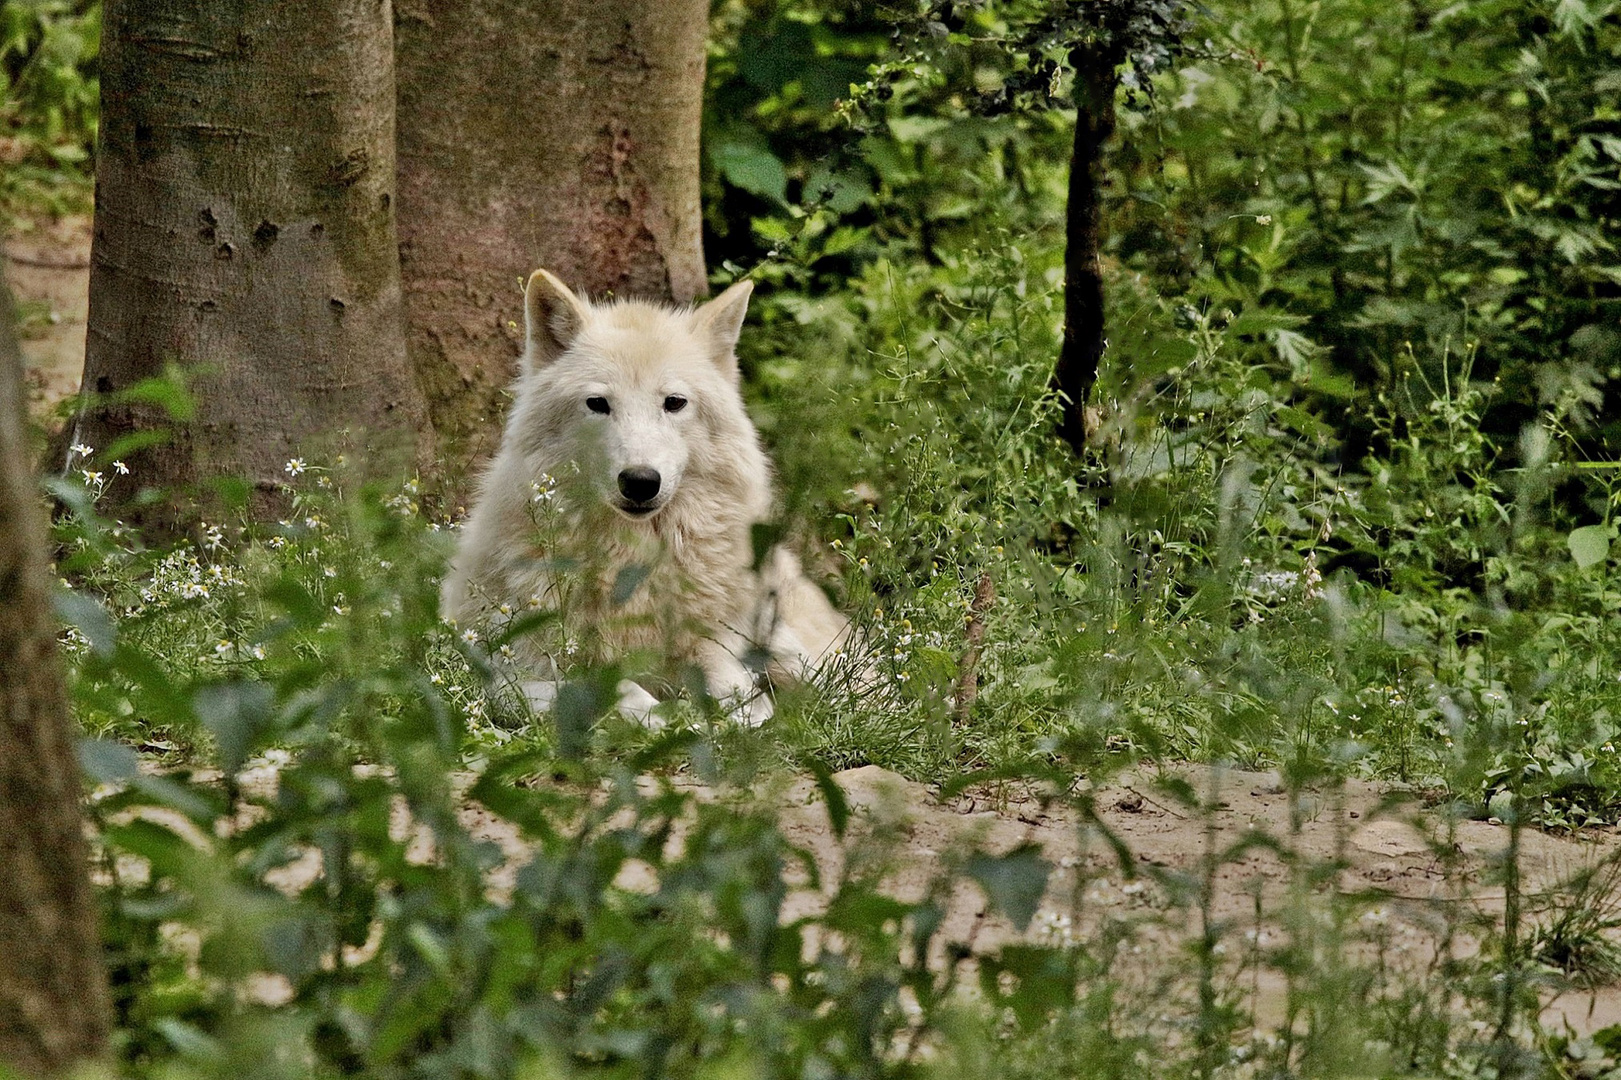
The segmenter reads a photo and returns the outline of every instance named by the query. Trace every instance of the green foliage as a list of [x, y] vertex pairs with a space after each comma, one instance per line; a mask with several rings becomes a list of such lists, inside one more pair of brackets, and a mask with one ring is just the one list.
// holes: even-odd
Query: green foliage
[[[1621, 372], [1613, 323], [1618, 290], [1612, 242], [1621, 176], [1613, 92], [1621, 40], [1614, 10], [1582, 4], [1477, 4], [1462, 8], [1371, 3], [1322, 7], [1283, 0], [1242, 1], [1227, 6], [1209, 28], [1235, 51], [1233, 63], [1185, 67], [1162, 80], [1159, 110], [1129, 120], [1119, 161], [1126, 182], [1118, 218], [1120, 259], [1220, 303], [1282, 311], [1304, 321], [1269, 342], [1292, 366], [1306, 396], [1328, 406], [1398, 385], [1410, 344], [1433, 377], [1450, 347], [1476, 356], [1476, 377], [1498, 380], [1499, 392], [1484, 421], [1496, 439], [1510, 439], [1533, 411], [1544, 406], [1607, 440], [1617, 411], [1600, 387]], [[1349, 416], [1339, 426], [1355, 440], [1379, 439]]]
[[59, 210], [81, 207], [95, 138], [99, 106], [99, 87], [96, 67], [101, 33], [100, 4], [91, 0], [6, 0], [0, 7], [0, 167], [0, 201], [10, 210], [41, 207]]

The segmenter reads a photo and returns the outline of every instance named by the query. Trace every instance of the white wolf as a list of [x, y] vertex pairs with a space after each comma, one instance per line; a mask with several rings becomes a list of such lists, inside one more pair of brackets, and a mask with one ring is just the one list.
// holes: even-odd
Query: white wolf
[[[676, 309], [638, 301], [584, 302], [548, 271], [537, 270], [525, 289], [526, 344], [499, 452], [488, 469], [442, 589], [442, 612], [462, 624], [496, 620], [539, 607], [579, 620], [602, 659], [647, 648], [700, 667], [710, 693], [751, 726], [771, 716], [771, 701], [757, 690], [751, 658], [766, 657], [777, 678], [803, 678], [849, 636], [849, 624], [782, 547], [771, 551], [757, 569], [751, 530], [772, 512], [770, 468], [741, 400], [735, 349], [753, 284], [742, 281], [697, 309]], [[517, 641], [514, 662], [530, 702], [544, 708], [555, 693], [556, 666], [542, 647]], [[646, 717], [657, 699], [628, 680], [620, 686], [621, 708]], [[537, 528], [536, 500], [545, 499], [549, 528]]]

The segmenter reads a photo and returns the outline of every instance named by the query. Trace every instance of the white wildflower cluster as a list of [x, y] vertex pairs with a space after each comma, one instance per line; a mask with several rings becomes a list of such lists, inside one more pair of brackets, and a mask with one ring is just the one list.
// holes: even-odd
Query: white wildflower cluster
[[1068, 946], [1076, 941], [1072, 918], [1050, 910], [1041, 910], [1035, 918], [1035, 931], [1038, 936], [1059, 945]]
[[922, 647], [939, 649], [944, 647], [944, 635], [939, 631], [920, 632], [914, 628], [910, 615], [920, 613], [904, 608], [895, 614], [902, 616], [885, 624], [882, 608], [874, 610], [872, 638], [881, 643], [878, 657], [887, 661], [896, 684], [906, 684], [914, 675], [904, 667], [913, 659], [915, 648]]
[[85, 653], [91, 646], [91, 642], [77, 627], [68, 625], [58, 642], [69, 656], [79, 656]]
[[549, 503], [554, 499], [557, 489], [557, 483], [554, 477], [549, 473], [542, 473], [539, 478], [531, 483], [531, 502], [535, 504]]
[[[100, 470], [88, 468], [89, 460], [94, 453], [94, 448], [81, 442], [74, 442], [69, 449], [68, 463], [70, 467], [77, 460], [87, 466], [79, 470], [80, 477], [93, 500], [99, 500], [111, 479]], [[129, 475], [130, 471], [126, 463], [121, 460], [114, 460], [110, 466], [117, 475]]]
[[268, 653], [263, 644], [252, 642], [240, 642], [227, 638], [217, 640], [212, 649], [212, 656], [204, 655], [200, 659], [207, 663], [210, 659], [227, 662], [261, 661], [267, 658]]
[[384, 500], [384, 506], [403, 517], [411, 517], [420, 513], [420, 487], [418, 479], [414, 477], [403, 483], [400, 492]]
[[1246, 574], [1241, 588], [1253, 600], [1263, 605], [1271, 605], [1293, 600], [1315, 601], [1323, 596], [1322, 577], [1317, 560], [1316, 551], [1311, 551], [1307, 556], [1300, 571], [1279, 569], [1263, 570], [1252, 569], [1252, 561], [1247, 558], [1241, 562]]
[[162, 557], [150, 577], [138, 590], [143, 604], [161, 606], [177, 600], [186, 601], [212, 597], [220, 589], [245, 586], [245, 580], [232, 568], [220, 563], [205, 564], [191, 547], [180, 547]]

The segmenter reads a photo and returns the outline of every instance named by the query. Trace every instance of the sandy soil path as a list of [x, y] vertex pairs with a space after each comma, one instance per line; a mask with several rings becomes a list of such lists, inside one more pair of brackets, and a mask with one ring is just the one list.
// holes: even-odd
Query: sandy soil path
[[60, 401], [77, 392], [83, 364], [88, 304], [91, 222], [87, 215], [36, 222], [4, 240], [5, 274], [19, 308], [20, 336], [32, 412], [43, 417]]

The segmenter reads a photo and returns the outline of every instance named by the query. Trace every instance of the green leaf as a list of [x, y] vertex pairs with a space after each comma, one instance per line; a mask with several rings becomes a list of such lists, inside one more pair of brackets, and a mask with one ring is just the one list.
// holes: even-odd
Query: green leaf
[[826, 806], [831, 828], [838, 839], [843, 840], [850, 815], [849, 805], [844, 793], [835, 780], [829, 766], [817, 758], [808, 758], [805, 763], [812, 773]]
[[737, 142], [721, 143], [712, 150], [711, 155], [717, 167], [727, 181], [735, 187], [782, 205], [786, 205], [787, 171], [782, 161], [765, 148]]
[[200, 687], [194, 695], [193, 707], [199, 719], [215, 738], [221, 769], [230, 776], [238, 772], [272, 721], [272, 690], [261, 682], [235, 681]]
[[100, 603], [86, 593], [69, 589], [61, 589], [54, 595], [54, 605], [58, 618], [64, 623], [77, 629], [89, 643], [92, 650], [97, 656], [108, 657], [112, 655], [116, 642], [116, 628], [112, 620]]
[[617, 703], [617, 673], [610, 668], [591, 672], [587, 678], [565, 682], [559, 688], [551, 710], [558, 734], [558, 753], [565, 760], [582, 760], [588, 744], [590, 731]]
[[1602, 525], [1593, 525], [1577, 528], [1570, 533], [1567, 542], [1572, 555], [1578, 567], [1584, 570], [1603, 562], [1608, 558], [1610, 546], [1609, 527]]
[[623, 567], [617, 572], [611, 594], [611, 601], [614, 606], [621, 606], [630, 600], [637, 590], [647, 579], [651, 572], [651, 567], [640, 564], [631, 564]]
[[78, 745], [78, 759], [83, 772], [97, 782], [111, 784], [125, 782], [137, 776], [139, 769], [139, 759], [135, 751], [123, 743], [111, 740], [81, 739]]
[[1039, 847], [1033, 844], [1024, 844], [1001, 857], [980, 853], [969, 859], [966, 866], [967, 872], [984, 890], [992, 906], [1005, 914], [1020, 932], [1026, 930], [1044, 894], [1052, 865], [1041, 856]]

